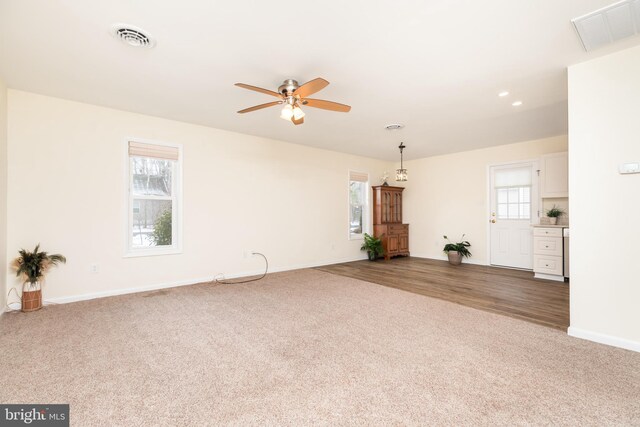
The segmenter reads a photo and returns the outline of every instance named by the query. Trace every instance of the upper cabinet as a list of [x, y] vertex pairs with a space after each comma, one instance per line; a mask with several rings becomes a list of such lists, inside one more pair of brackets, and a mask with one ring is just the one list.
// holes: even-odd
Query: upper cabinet
[[373, 224], [402, 223], [402, 195], [403, 187], [383, 186], [373, 186]]
[[540, 189], [540, 194], [541, 198], [563, 198], [568, 197], [568, 152], [561, 152], [541, 156]]

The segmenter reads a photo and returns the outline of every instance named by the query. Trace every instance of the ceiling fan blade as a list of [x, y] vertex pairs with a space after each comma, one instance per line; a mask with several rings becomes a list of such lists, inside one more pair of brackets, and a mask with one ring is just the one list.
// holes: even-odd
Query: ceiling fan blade
[[298, 120], [292, 117], [291, 120], [294, 124], [295, 125], [299, 125], [304, 123], [304, 117], [302, 117]]
[[332, 111], [343, 112], [349, 112], [351, 108], [349, 105], [342, 104], [334, 102], [324, 100], [314, 99], [302, 99], [302, 104], [306, 106], [328, 110]]
[[325, 88], [330, 83], [322, 78], [317, 78], [310, 81], [297, 88], [294, 92], [294, 95], [298, 95], [300, 98], [304, 98]]
[[235, 85], [242, 88], [255, 91], [274, 96], [282, 99], [282, 95], [276, 92], [266, 89], [242, 83], [236, 83]]
[[267, 103], [250, 107], [239, 111], [237, 112], [241, 114], [246, 113], [273, 106], [278, 105], [283, 103], [283, 101], [275, 101], [273, 102]]

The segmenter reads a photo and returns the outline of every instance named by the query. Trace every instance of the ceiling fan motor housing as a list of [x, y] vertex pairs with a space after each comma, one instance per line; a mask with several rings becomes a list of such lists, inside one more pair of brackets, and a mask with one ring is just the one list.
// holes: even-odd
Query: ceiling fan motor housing
[[283, 83], [278, 89], [279, 93], [283, 94], [285, 96], [292, 96], [294, 91], [298, 89], [299, 85], [297, 81], [292, 79], [288, 79], [283, 82]]

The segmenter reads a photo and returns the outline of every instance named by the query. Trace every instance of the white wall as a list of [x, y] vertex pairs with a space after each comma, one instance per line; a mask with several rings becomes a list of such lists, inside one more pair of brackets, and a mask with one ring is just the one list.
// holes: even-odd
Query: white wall
[[571, 334], [633, 349], [640, 351], [640, 266], [636, 247], [640, 241], [640, 175], [620, 175], [617, 170], [620, 163], [640, 161], [640, 46], [569, 67], [569, 163], [571, 226]]
[[[264, 267], [260, 258], [244, 259], [243, 252], [247, 250], [260, 251], [267, 255], [273, 270], [364, 258], [359, 249], [361, 241], [348, 241], [348, 169], [369, 172], [373, 183], [391, 163], [199, 126], [17, 91], [9, 90], [8, 104], [10, 160], [8, 174], [8, 252], [13, 255], [20, 247], [31, 248], [40, 241], [44, 250], [66, 254], [68, 263], [51, 272], [43, 294], [46, 299], [112, 292], [128, 288], [211, 279], [218, 273], [233, 275], [259, 271]], [[140, 258], [123, 258], [125, 242], [125, 137], [135, 137], [184, 144], [184, 234], [183, 254]], [[99, 263], [99, 274], [90, 273], [91, 263]], [[10, 285], [18, 285], [10, 275]]]
[[491, 164], [514, 162], [539, 158], [543, 154], [567, 151], [567, 136], [549, 138], [427, 158], [405, 162], [409, 175], [404, 196], [404, 221], [410, 223], [410, 248], [412, 256], [445, 259], [442, 250], [444, 243], [442, 236], [447, 235], [452, 239], [457, 239], [464, 233], [472, 245], [470, 249], [473, 255], [469, 262], [484, 264], [488, 262], [487, 246], [488, 236], [487, 166]]
[[3, 313], [6, 306], [6, 279], [8, 272], [7, 247], [7, 87], [0, 78], [0, 313]]

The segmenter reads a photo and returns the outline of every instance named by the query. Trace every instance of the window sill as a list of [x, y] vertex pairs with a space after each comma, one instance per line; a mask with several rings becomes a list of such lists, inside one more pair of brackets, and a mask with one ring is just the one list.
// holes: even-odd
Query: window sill
[[171, 255], [182, 254], [182, 250], [178, 248], [169, 248], [167, 249], [154, 249], [148, 250], [150, 249], [133, 250], [126, 252], [123, 256], [123, 258], [128, 258], [145, 257], [156, 256]]

